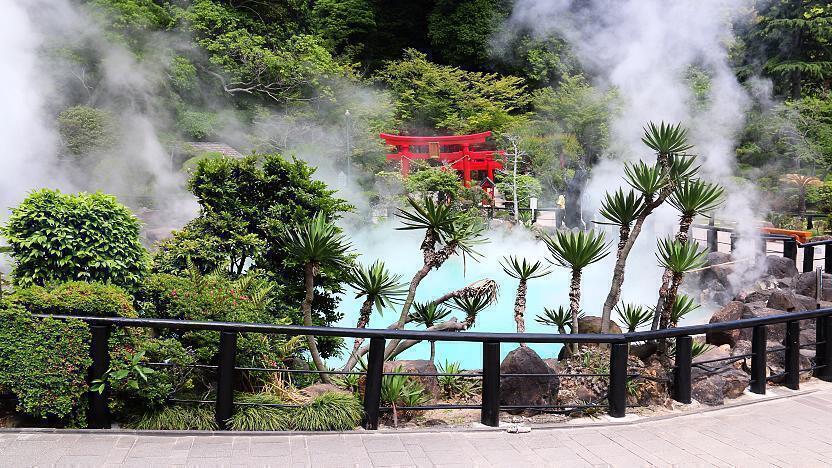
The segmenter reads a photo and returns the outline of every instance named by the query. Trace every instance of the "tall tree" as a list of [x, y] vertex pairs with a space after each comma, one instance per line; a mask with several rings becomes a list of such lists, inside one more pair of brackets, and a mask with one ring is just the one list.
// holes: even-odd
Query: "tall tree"
[[[406, 291], [401, 281], [402, 276], [391, 274], [382, 261], [378, 260], [369, 266], [359, 264], [352, 268], [346, 281], [356, 292], [356, 298], [365, 298], [360, 308], [359, 316], [356, 327], [365, 328], [369, 322], [373, 307], [381, 314], [384, 308], [390, 308], [403, 297]], [[364, 338], [355, 338], [352, 354], [355, 354], [363, 342]]]
[[526, 306], [527, 284], [528, 280], [542, 277], [548, 275], [551, 271], [544, 267], [540, 261], [528, 262], [525, 258], [519, 259], [515, 255], [503, 257], [500, 265], [505, 273], [519, 281], [515, 299], [514, 310], [514, 316], [518, 333], [525, 333], [525, 321], [524, 317]]
[[[301, 305], [304, 326], [313, 326], [312, 315], [312, 309], [315, 285], [315, 279], [325, 266], [338, 267], [343, 267], [347, 265], [350, 246], [338, 227], [327, 221], [323, 213], [319, 213], [307, 223], [295, 229], [284, 229], [285, 248], [293, 260], [302, 267], [304, 274], [305, 297]], [[307, 334], [307, 343], [314, 363], [318, 371], [327, 370], [319, 351], [315, 337]], [[321, 372], [320, 377], [324, 383], [331, 383], [329, 375]]]

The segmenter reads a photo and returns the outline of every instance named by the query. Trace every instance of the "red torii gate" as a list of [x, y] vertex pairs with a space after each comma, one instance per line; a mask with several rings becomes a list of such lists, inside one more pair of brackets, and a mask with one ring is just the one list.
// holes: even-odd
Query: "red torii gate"
[[388, 145], [397, 147], [397, 153], [387, 154], [387, 160], [397, 160], [401, 162], [401, 170], [402, 176], [407, 177], [409, 173], [411, 160], [436, 159], [448, 164], [454, 169], [461, 172], [464, 186], [469, 188], [471, 181], [471, 171], [486, 171], [489, 179], [494, 181], [494, 170], [503, 168], [503, 162], [494, 158], [505, 153], [498, 150], [480, 150], [472, 149], [473, 146], [485, 143], [487, 137], [491, 136], [491, 131], [466, 135], [442, 136], [407, 136], [382, 133], [379, 135]]

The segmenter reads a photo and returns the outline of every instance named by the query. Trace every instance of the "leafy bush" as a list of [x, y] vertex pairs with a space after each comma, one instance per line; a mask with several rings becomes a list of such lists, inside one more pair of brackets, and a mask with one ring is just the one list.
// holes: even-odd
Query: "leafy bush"
[[55, 314], [85, 316], [119, 317], [138, 317], [132, 303], [132, 298], [122, 289], [116, 286], [99, 283], [88, 283], [80, 281], [72, 281], [58, 285], [53, 288], [46, 288], [39, 286], [18, 289], [9, 299], [23, 306], [32, 313]]
[[281, 404], [281, 400], [273, 395], [260, 393], [258, 394], [243, 394], [238, 397], [238, 402], [252, 404], [251, 406], [243, 405], [237, 405], [237, 410], [229, 421], [229, 426], [232, 430], [241, 431], [281, 431], [290, 430], [292, 426], [290, 410], [286, 408], [262, 406], [256, 405]]
[[332, 392], [328, 392], [320, 395], [307, 404], [295, 409], [292, 415], [292, 425], [295, 430], [308, 431], [349, 430], [359, 425], [363, 415], [363, 408], [361, 403], [358, 399], [351, 395]]
[[[183, 277], [166, 274], [154, 274], [147, 277], [137, 295], [142, 307], [142, 315], [150, 317], [190, 320], [267, 323], [286, 323], [286, 321], [276, 319], [265, 311], [265, 303], [238, 283], [216, 275], [202, 275], [193, 271], [191, 277]], [[263, 367], [272, 367], [285, 357], [279, 354], [283, 338], [275, 335], [253, 334], [241, 334], [238, 340], [237, 362], [238, 366]], [[197, 362], [206, 364], [214, 362], [218, 352], [219, 332], [199, 330], [175, 334], [184, 346], [193, 350]]]
[[271, 407], [258, 405], [279, 404], [283, 403], [278, 397], [268, 394], [250, 394], [238, 396], [238, 401], [252, 404], [251, 406], [239, 405], [237, 410], [229, 422], [232, 430], [248, 430], [252, 431], [269, 430], [289, 430], [312, 431], [350, 430], [359, 425], [363, 416], [363, 408], [361, 402], [352, 395], [334, 392], [327, 392], [298, 407], [290, 408]]
[[80, 407], [87, 389], [85, 378], [87, 369], [91, 363], [88, 352], [89, 332], [87, 326], [81, 322], [72, 320], [35, 319], [18, 305], [9, 305], [0, 310], [0, 386], [14, 394], [18, 399], [18, 410], [34, 417], [55, 421], [69, 418], [80, 424], [83, 417]]
[[138, 282], [146, 269], [148, 254], [139, 241], [139, 222], [129, 209], [117, 202], [114, 197], [100, 193], [63, 194], [59, 191], [44, 189], [32, 193], [18, 206], [14, 209], [3, 232], [7, 238], [14, 261], [13, 278], [17, 285], [26, 286], [77, 280], [111, 283], [129, 288]]
[[106, 148], [113, 145], [117, 139], [112, 114], [104, 110], [83, 106], [73, 106], [60, 113], [57, 119], [58, 130], [65, 145], [69, 152], [75, 155], [81, 155]]
[[204, 430], [209, 431], [218, 429], [215, 419], [213, 408], [208, 405], [198, 405], [196, 406], [173, 406], [162, 408], [161, 410], [149, 412], [127, 423], [126, 426], [133, 429], [144, 430]]
[[[196, 363], [192, 353], [175, 339], [160, 339], [143, 336], [131, 336], [132, 339], [123, 340], [114, 344], [112, 339], [110, 375], [106, 382], [111, 386], [110, 408], [113, 414], [120, 419], [132, 419], [137, 411], [146, 412], [162, 409], [168, 397], [180, 392], [193, 392], [195, 385], [192, 369], [184, 367]], [[136, 375], [132, 368], [136, 365], [144, 367], [151, 362], [161, 362], [173, 365], [166, 367], [154, 367], [152, 372], [146, 373], [145, 378]], [[115, 378], [123, 374], [124, 378]], [[131, 381], [137, 384], [132, 386]]]

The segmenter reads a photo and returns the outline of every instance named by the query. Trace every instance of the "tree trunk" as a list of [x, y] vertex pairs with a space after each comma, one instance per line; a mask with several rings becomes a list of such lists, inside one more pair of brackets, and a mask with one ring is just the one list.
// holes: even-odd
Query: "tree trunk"
[[[305, 297], [302, 306], [303, 321], [305, 326], [312, 326], [312, 303], [314, 295], [314, 281], [316, 266], [312, 263], [307, 263], [304, 268], [304, 273]], [[319, 353], [315, 337], [311, 335], [307, 335], [307, 344], [315, 366], [318, 371], [326, 371], [327, 369]], [[331, 381], [328, 374], [322, 373], [319, 375], [322, 382], [330, 385]]]
[[[581, 270], [572, 268], [572, 275], [570, 285], [569, 297], [570, 305], [570, 311], [572, 322], [572, 333], [575, 334], [579, 333], [579, 327], [578, 320], [580, 308], [581, 290]], [[578, 347], [576, 342], [573, 346], [573, 352], [577, 353]]]
[[799, 189], [798, 209], [798, 213], [802, 215], [805, 212], [806, 208], [806, 188], [802, 185]]
[[[374, 298], [369, 296], [362, 304], [359, 317], [357, 323], [356, 328], [364, 328], [368, 325], [372, 310]], [[354, 344], [351, 356], [356, 355], [361, 345], [364, 341], [364, 338], [355, 338]]]
[[436, 343], [435, 341], [430, 341], [430, 361], [433, 362], [435, 361], [435, 357]]
[[[678, 291], [678, 289], [684, 277], [684, 273], [673, 273], [671, 282], [664, 306], [661, 312], [660, 325], [660, 329], [668, 328], [671, 323], [671, 319], [673, 308]], [[667, 343], [665, 339], [661, 339], [658, 344], [658, 350], [660, 355], [667, 355]]]
[[[526, 280], [521, 279], [517, 289], [516, 298], [514, 306], [514, 318], [516, 323], [517, 333], [525, 333], [525, 326], [524, 315], [526, 306], [527, 284]], [[520, 346], [525, 346], [522, 342]]]
[[517, 144], [514, 142], [512, 142], [514, 150], [513, 165], [513, 193], [514, 211], [514, 215], [515, 223], [519, 223], [519, 209], [520, 209], [518, 197], [517, 182], [517, 166], [519, 155]]
[[626, 245], [627, 241], [630, 236], [630, 229], [631, 229], [629, 225], [621, 225], [619, 231], [619, 242], [617, 248], [617, 253], [616, 258], [620, 258], [622, 252]]
[[[660, 325], [660, 312], [664, 307], [665, 301], [668, 296], [673, 274], [667, 267], [663, 273], [661, 285], [659, 291], [659, 297], [655, 309], [651, 330], [659, 329]], [[689, 231], [693, 219], [693, 215], [683, 214], [680, 218], [679, 230], [676, 236], [676, 240], [683, 243], [687, 243], [689, 239]]]

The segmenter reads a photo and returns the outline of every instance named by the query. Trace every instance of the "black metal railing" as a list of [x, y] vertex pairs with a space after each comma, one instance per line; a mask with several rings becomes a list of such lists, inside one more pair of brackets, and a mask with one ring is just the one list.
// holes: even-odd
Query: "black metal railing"
[[[765, 394], [767, 380], [781, 377], [788, 388], [799, 389], [799, 373], [810, 372], [823, 380], [832, 381], [832, 346], [827, 341], [832, 338], [832, 308], [786, 313], [779, 315], [651, 331], [617, 334], [572, 334], [456, 332], [318, 327], [245, 323], [188, 321], [167, 319], [88, 317], [38, 314], [40, 318], [75, 319], [85, 321], [91, 329], [89, 381], [102, 378], [109, 365], [108, 340], [113, 327], [127, 328], [132, 327], [181, 330], [208, 330], [220, 332], [218, 362], [216, 366], [201, 365], [206, 368], [216, 369], [216, 400], [183, 400], [179, 402], [215, 405], [215, 417], [220, 428], [225, 430], [237, 404], [234, 400], [235, 371], [248, 370], [366, 375], [363, 403], [365, 414], [363, 425], [366, 429], [378, 429], [380, 412], [387, 409], [381, 406], [382, 376], [397, 374], [383, 371], [387, 340], [412, 339], [430, 341], [458, 341], [483, 343], [482, 374], [448, 374], [482, 379], [482, 397], [480, 405], [430, 405], [400, 409], [480, 408], [482, 424], [497, 427], [501, 410], [527, 409], [572, 410], [604, 407], [598, 404], [546, 405], [500, 405], [501, 377], [526, 377], [534, 374], [500, 374], [500, 348], [502, 343], [597, 344], [609, 345], [609, 374], [559, 374], [559, 376], [607, 377], [609, 381], [606, 410], [612, 417], [623, 417], [626, 413], [628, 380], [652, 377], [629, 373], [628, 365], [629, 343], [675, 338], [675, 366], [671, 383], [672, 397], [682, 403], [691, 403], [692, 367], [722, 361], [751, 357], [750, 390], [756, 393]], [[290, 336], [307, 335], [370, 339], [366, 372], [245, 368], [235, 366], [238, 333], [278, 334]], [[753, 328], [751, 354], [693, 363], [693, 335]], [[800, 369], [800, 320], [816, 320], [815, 362], [810, 369]], [[108, 391], [89, 393], [88, 425], [92, 428], [109, 428]], [[782, 348], [767, 349], [767, 326], [786, 323], [786, 337]], [[784, 375], [766, 377], [767, 353], [785, 352]], [[408, 375], [424, 375], [414, 372], [401, 372]]]
[[[798, 241], [792, 236], [780, 234], [760, 234], [755, 236], [759, 239], [763, 254], [775, 253], [789, 259], [798, 267], [798, 249], [802, 249], [803, 255], [801, 268], [803, 272], [810, 272], [815, 270], [814, 263], [822, 259], [824, 263], [823, 272], [832, 273], [832, 239], [802, 243]], [[736, 244], [740, 237], [736, 230], [728, 227], [716, 226], [711, 218], [709, 224], [693, 224], [694, 228], [705, 230], [706, 234], [705, 242], [710, 252], [719, 252], [719, 245], [729, 245], [729, 251], [734, 252]], [[782, 244], [782, 250], [768, 251], [768, 242], [778, 242]], [[725, 232], [730, 233], [730, 242], [719, 242], [719, 232]], [[816, 257], [816, 247], [824, 247], [823, 257]]]

